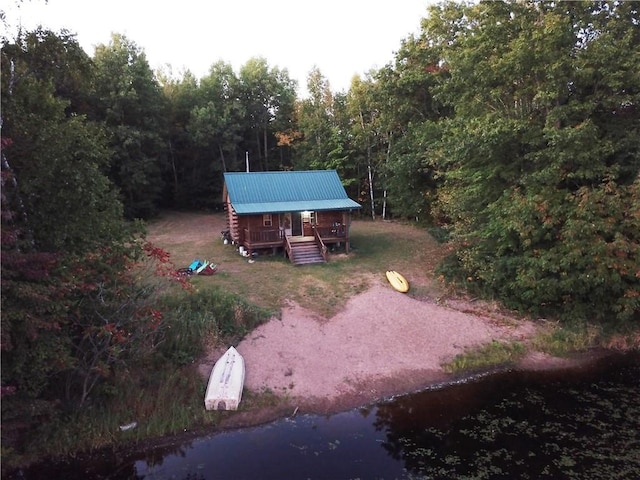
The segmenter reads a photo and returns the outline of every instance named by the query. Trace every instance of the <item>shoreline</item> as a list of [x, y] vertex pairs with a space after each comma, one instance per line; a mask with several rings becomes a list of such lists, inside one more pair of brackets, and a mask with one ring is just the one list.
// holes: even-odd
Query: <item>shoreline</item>
[[333, 415], [359, 408], [366, 408], [404, 396], [430, 390], [441, 390], [466, 382], [480, 381], [486, 377], [508, 371], [521, 372], [560, 372], [586, 368], [606, 358], [626, 353], [615, 350], [598, 349], [576, 354], [569, 359], [542, 355], [533, 352], [533, 358], [528, 355], [517, 364], [480, 371], [470, 372], [458, 375], [442, 373], [438, 380], [427, 381], [419, 387], [403, 391], [397, 391], [381, 397], [368, 397], [364, 395], [358, 398], [342, 399], [329, 405], [324, 401], [316, 402], [317, 399], [308, 399], [295, 402], [290, 398], [280, 398], [280, 404], [264, 407], [260, 407], [253, 410], [242, 410], [222, 412], [225, 417], [214, 427], [203, 427], [172, 435], [146, 440], [135, 445], [114, 450], [121, 453], [126, 450], [128, 454], [154, 449], [170, 448], [193, 441], [198, 438], [220, 434], [231, 431], [258, 427], [287, 418], [291, 419], [301, 415]]
[[[351, 397], [349, 401], [343, 400], [332, 403], [329, 409], [323, 402], [315, 402], [315, 399], [307, 399], [305, 406], [295, 405], [288, 399], [282, 398], [279, 404], [266, 407], [259, 407], [252, 410], [244, 410], [222, 412], [224, 417], [217, 425], [196, 428], [175, 434], [146, 439], [134, 444], [106, 447], [98, 451], [81, 453], [73, 456], [74, 462], [120, 462], [124, 458], [135, 458], [140, 455], [152, 451], [179, 451], [182, 445], [189, 444], [199, 439], [237, 430], [255, 428], [287, 418], [292, 419], [300, 415], [333, 415], [355, 409], [366, 408], [404, 396], [428, 390], [441, 390], [466, 382], [480, 381], [489, 376], [502, 373], [506, 371], [525, 372], [537, 371], [542, 372], [557, 372], [588, 368], [603, 359], [626, 353], [615, 350], [598, 349], [577, 354], [569, 359], [534, 355], [533, 360], [527, 357], [515, 365], [457, 375], [443, 373], [439, 381], [427, 381], [419, 388], [391, 393], [382, 397]], [[43, 465], [49, 462], [65, 462], [65, 459], [43, 459]], [[356, 400], [364, 400], [349, 403]]]
[[[449, 374], [443, 371], [431, 372], [418, 384], [408, 384], [400, 390], [387, 388], [378, 388], [371, 383], [369, 392], [363, 391], [358, 395], [345, 395], [329, 401], [325, 398], [278, 397], [281, 403], [274, 406], [259, 408], [255, 410], [240, 410], [229, 413], [215, 429], [208, 431], [204, 434], [215, 434], [238, 429], [258, 427], [285, 418], [293, 418], [298, 415], [334, 415], [355, 409], [365, 408], [401, 397], [431, 390], [435, 391], [445, 389], [463, 383], [478, 381], [491, 376], [511, 371], [515, 373], [540, 372], [560, 372], [586, 368], [606, 358], [625, 353], [613, 350], [598, 349], [574, 354], [571, 358], [561, 358], [535, 352], [531, 352], [515, 365], [498, 366], [487, 370], [480, 370], [458, 374]], [[379, 384], [385, 383], [387, 379], [378, 379]]]
[[[188, 427], [181, 432], [122, 445], [115, 445], [89, 453], [76, 453], [75, 459], [89, 461], [138, 456], [152, 451], [173, 450], [198, 439], [236, 430], [259, 427], [272, 422], [303, 415], [328, 416], [360, 408], [368, 408], [403, 396], [428, 390], [438, 390], [507, 371], [556, 371], [585, 368], [604, 357], [619, 353], [614, 350], [592, 350], [566, 358], [559, 358], [532, 351], [516, 364], [459, 374], [444, 372], [442, 365], [464, 351], [495, 340], [528, 342], [541, 327], [540, 323], [516, 317], [485, 303], [455, 298], [437, 302], [427, 298], [418, 299], [392, 290], [388, 285], [376, 282], [367, 290], [352, 297], [341, 311], [327, 319], [292, 302], [282, 309], [280, 318], [274, 317], [251, 332], [235, 346], [246, 362], [245, 392], [238, 411], [223, 411], [217, 424]], [[216, 345], [195, 366], [205, 386], [215, 362], [229, 345]]]
[[[528, 343], [540, 329], [539, 324], [499, 312], [481, 302], [471, 302], [458, 298], [444, 303], [414, 298], [393, 290], [378, 281], [367, 290], [351, 298], [343, 310], [328, 320], [292, 302], [283, 310], [280, 318], [273, 318], [253, 331], [235, 346], [246, 361], [245, 388], [251, 398], [266, 393], [275, 397], [277, 405], [241, 408], [223, 416], [219, 426], [221, 430], [249, 427], [297, 414], [330, 415], [428, 389], [445, 388], [458, 382], [506, 370], [538, 371], [571, 369], [597, 360], [607, 353], [591, 351], [568, 358], [560, 358], [534, 351], [528, 353], [516, 365], [460, 374], [449, 374], [441, 366], [459, 354], [495, 340]], [[209, 351], [198, 366], [203, 381], [207, 381], [212, 366], [227, 347], [221, 345]]]

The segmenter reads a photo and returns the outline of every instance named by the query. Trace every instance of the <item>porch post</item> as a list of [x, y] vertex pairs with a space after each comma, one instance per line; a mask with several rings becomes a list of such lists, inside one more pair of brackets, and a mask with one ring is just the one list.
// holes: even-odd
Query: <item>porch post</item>
[[343, 225], [345, 225], [345, 253], [347, 254], [349, 253], [350, 245], [350, 225], [351, 211], [349, 210], [343, 212]]

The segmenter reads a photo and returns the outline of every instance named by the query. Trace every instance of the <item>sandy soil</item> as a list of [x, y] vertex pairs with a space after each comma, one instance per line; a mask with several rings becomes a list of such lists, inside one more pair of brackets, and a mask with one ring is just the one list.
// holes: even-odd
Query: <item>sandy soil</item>
[[[281, 319], [274, 318], [254, 331], [236, 346], [246, 362], [245, 388], [254, 392], [268, 390], [283, 398], [289, 409], [296, 408], [295, 412], [331, 413], [372, 403], [378, 400], [451, 381], [452, 377], [443, 371], [441, 364], [467, 348], [496, 340], [516, 340], [525, 341], [535, 333], [535, 326], [530, 322], [493, 314], [483, 315], [476, 312], [478, 306], [458, 299], [450, 305], [440, 305], [432, 302], [416, 300], [389, 287], [379, 282], [367, 291], [352, 298], [345, 309], [329, 320], [293, 304], [284, 309]], [[522, 368], [553, 368], [569, 366], [571, 362], [535, 353], [523, 360]], [[203, 376], [208, 376], [211, 366], [227, 347], [222, 346], [211, 351], [200, 367]], [[256, 412], [244, 414], [251, 417]]]

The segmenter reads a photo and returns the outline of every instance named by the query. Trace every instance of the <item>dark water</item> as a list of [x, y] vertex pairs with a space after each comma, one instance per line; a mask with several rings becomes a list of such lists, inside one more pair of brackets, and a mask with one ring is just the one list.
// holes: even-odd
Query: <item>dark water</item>
[[202, 437], [185, 444], [126, 456], [102, 456], [87, 462], [41, 466], [23, 474], [28, 479], [60, 478], [159, 479], [199, 480], [212, 479], [604, 479], [640, 479], [640, 355], [609, 358], [583, 368], [560, 372], [508, 372], [487, 376], [455, 385], [400, 397], [369, 408], [362, 408], [331, 416], [299, 416], [274, 422], [268, 425]]

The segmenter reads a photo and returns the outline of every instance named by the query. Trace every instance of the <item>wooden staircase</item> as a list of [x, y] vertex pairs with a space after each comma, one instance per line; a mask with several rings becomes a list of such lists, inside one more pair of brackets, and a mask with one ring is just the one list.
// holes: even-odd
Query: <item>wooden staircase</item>
[[314, 237], [302, 237], [298, 239], [290, 239], [290, 245], [289, 258], [294, 265], [301, 265], [325, 263], [321, 248], [316, 241]]

